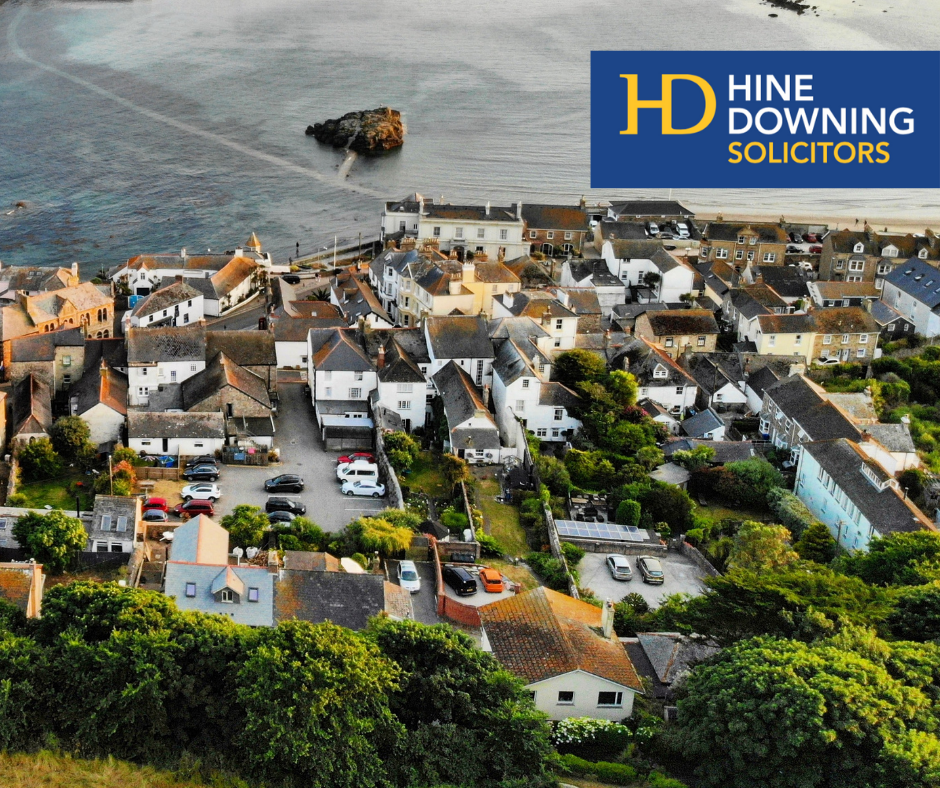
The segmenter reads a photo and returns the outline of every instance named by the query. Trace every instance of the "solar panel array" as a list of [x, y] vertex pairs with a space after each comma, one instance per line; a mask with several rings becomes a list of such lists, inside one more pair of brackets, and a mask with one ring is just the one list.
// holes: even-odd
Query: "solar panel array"
[[647, 531], [634, 527], [608, 522], [594, 523], [569, 520], [555, 520], [556, 527], [560, 537], [565, 537], [627, 542], [643, 542], [649, 539]]

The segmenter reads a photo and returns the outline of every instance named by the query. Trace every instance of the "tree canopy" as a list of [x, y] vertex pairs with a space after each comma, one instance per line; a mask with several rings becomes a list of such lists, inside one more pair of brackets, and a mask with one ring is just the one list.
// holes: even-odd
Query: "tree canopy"
[[50, 573], [60, 572], [67, 568], [75, 552], [80, 551], [87, 545], [88, 535], [79, 519], [67, 515], [61, 510], [52, 510], [45, 514], [29, 512], [17, 518], [12, 530], [13, 536], [30, 557], [43, 564]]
[[576, 348], [560, 354], [556, 357], [552, 366], [552, 378], [570, 388], [575, 388], [580, 382], [593, 380], [603, 375], [606, 371], [606, 364], [598, 355], [587, 350]]
[[262, 545], [265, 533], [270, 527], [270, 522], [268, 516], [260, 507], [243, 504], [234, 507], [231, 513], [222, 517], [219, 524], [230, 533], [230, 546], [244, 548]]

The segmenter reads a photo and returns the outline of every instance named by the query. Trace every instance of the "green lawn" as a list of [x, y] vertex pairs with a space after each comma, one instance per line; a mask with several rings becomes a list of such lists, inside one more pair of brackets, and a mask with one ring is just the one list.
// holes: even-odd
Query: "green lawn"
[[28, 508], [43, 508], [47, 505], [53, 508], [74, 511], [76, 506], [76, 500], [70, 489], [73, 483], [80, 481], [88, 486], [89, 492], [82, 495], [82, 510], [88, 510], [92, 508], [94, 495], [91, 491], [92, 478], [79, 474], [72, 476], [38, 482], [32, 482], [22, 483], [17, 486], [16, 492], [25, 496], [26, 500], [21, 506]]
[[537, 577], [530, 572], [527, 567], [520, 565], [515, 565], [501, 559], [485, 558], [481, 558], [481, 563], [498, 570], [506, 577], [514, 582], [519, 583], [524, 591], [532, 590], [540, 586], [541, 584]]
[[495, 498], [501, 491], [497, 480], [488, 475], [484, 480], [478, 478], [476, 492], [477, 505], [483, 513], [485, 522], [489, 527], [489, 534], [501, 543], [507, 554], [514, 556], [522, 556], [529, 551], [524, 530], [520, 524], [519, 511], [515, 506], [496, 502]]
[[408, 475], [404, 477], [403, 483], [414, 491], [420, 491], [434, 498], [446, 496], [450, 493], [447, 482], [439, 469], [438, 455], [425, 451], [416, 458]]
[[696, 503], [695, 514], [716, 523], [726, 519], [739, 520], [751, 520], [761, 522], [774, 522], [773, 514], [765, 510], [755, 510], [743, 508], [730, 508], [719, 505], [713, 505], [703, 506]]

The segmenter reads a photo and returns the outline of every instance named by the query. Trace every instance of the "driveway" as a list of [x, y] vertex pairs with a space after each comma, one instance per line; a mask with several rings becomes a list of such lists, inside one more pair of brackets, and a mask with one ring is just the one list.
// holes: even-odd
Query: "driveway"
[[591, 589], [598, 598], [603, 600], [610, 599], [617, 603], [626, 595], [633, 592], [640, 593], [652, 607], [658, 607], [664, 597], [677, 593], [683, 593], [695, 596], [702, 594], [705, 590], [702, 581], [704, 576], [689, 559], [675, 552], [669, 552], [663, 556], [657, 554], [662, 563], [665, 575], [664, 585], [651, 585], [643, 582], [635, 565], [636, 556], [628, 555], [627, 558], [633, 571], [633, 581], [617, 581], [612, 578], [606, 566], [604, 553], [587, 553], [576, 568], [579, 573], [582, 587]]
[[342, 495], [335, 476], [337, 453], [325, 453], [310, 401], [304, 394], [304, 385], [298, 384], [279, 384], [279, 414], [276, 419], [275, 445], [280, 451], [281, 463], [263, 467], [228, 465], [223, 468], [219, 482], [223, 490], [223, 496], [217, 508], [217, 517], [228, 515], [237, 504], [249, 504], [263, 507], [269, 496], [262, 487], [266, 479], [285, 473], [299, 474], [305, 480], [305, 491], [299, 495], [288, 495], [306, 504], [308, 517], [328, 532], [335, 533], [357, 517], [373, 515], [387, 507], [386, 500]]
[[[415, 562], [421, 581], [421, 590], [411, 596], [415, 619], [420, 623], [431, 625], [441, 623], [444, 619], [439, 618], [437, 614], [436, 582], [434, 568], [434, 564], [430, 562]], [[398, 585], [397, 572], [398, 561], [390, 559], [386, 561], [390, 582]]]

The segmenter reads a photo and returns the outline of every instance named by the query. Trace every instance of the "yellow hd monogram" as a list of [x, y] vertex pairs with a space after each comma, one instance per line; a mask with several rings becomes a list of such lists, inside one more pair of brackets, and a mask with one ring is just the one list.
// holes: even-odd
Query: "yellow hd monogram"
[[[619, 133], [634, 135], [638, 133], [638, 109], [643, 108], [660, 109], [662, 124], [662, 134], [666, 135], [691, 134], [699, 132], [708, 126], [713, 119], [716, 111], [716, 96], [710, 84], [700, 77], [687, 74], [662, 74], [662, 91], [660, 100], [639, 100], [638, 95], [638, 74], [621, 74], [620, 76], [628, 81], [628, 107], [627, 111], [628, 129]], [[703, 116], [696, 125], [685, 129], [673, 129], [672, 124], [672, 83], [677, 80], [693, 81], [702, 91], [705, 99], [705, 110]]]

